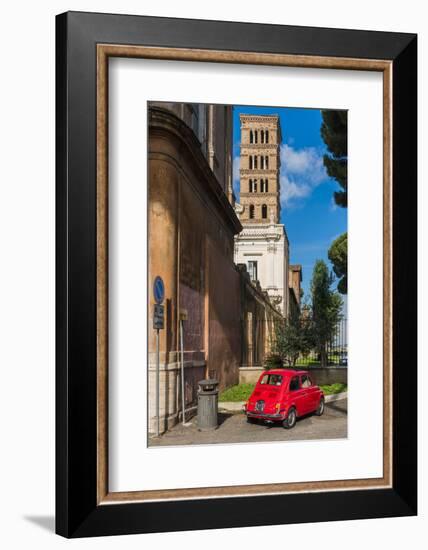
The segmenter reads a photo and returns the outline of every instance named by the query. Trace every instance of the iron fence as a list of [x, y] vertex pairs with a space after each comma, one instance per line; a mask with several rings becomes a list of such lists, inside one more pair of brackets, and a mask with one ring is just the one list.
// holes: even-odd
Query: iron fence
[[[348, 351], [347, 328], [347, 319], [344, 318], [339, 321], [331, 338], [326, 344], [326, 349], [325, 347], [327, 366], [340, 366], [347, 367], [348, 361]], [[317, 366], [321, 365], [321, 354], [316, 350], [311, 350], [306, 356], [301, 356], [297, 359], [296, 366]]]
[[[260, 365], [265, 363], [266, 358], [270, 355], [275, 354], [275, 335], [276, 331], [275, 322], [258, 319], [253, 319], [250, 326], [248, 323], [242, 323], [242, 336], [243, 340], [242, 355], [242, 364], [251, 365]], [[335, 329], [330, 339], [326, 342], [324, 354], [325, 359], [324, 364], [328, 366], [338, 366], [347, 367], [348, 357], [347, 318], [342, 318], [337, 324]], [[321, 353], [316, 349], [312, 349], [306, 354], [301, 354], [297, 359], [294, 365], [284, 362], [284, 366], [321, 366], [323, 364]]]

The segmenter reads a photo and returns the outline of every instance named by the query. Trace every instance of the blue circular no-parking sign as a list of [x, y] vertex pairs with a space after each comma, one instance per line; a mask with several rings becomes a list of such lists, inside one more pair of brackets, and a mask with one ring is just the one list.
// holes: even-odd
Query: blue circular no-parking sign
[[154, 280], [153, 287], [153, 293], [156, 303], [160, 304], [164, 301], [165, 295], [165, 288], [163, 280], [160, 276], [156, 276]]

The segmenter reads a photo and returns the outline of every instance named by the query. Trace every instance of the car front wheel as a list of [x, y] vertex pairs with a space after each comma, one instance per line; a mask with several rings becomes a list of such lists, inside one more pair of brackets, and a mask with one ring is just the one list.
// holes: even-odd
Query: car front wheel
[[321, 416], [324, 412], [325, 406], [325, 402], [323, 397], [321, 397], [319, 405], [315, 413], [317, 416]]
[[283, 427], [286, 429], [290, 429], [294, 427], [296, 423], [297, 419], [296, 409], [293, 406], [289, 411], [286, 419], [284, 419], [283, 423]]

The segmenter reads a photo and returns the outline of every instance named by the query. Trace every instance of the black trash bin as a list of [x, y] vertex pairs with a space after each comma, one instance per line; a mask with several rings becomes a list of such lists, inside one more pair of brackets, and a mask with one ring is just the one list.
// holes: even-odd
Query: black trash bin
[[198, 402], [197, 421], [198, 429], [202, 431], [213, 430], [218, 427], [218, 381], [214, 379], [207, 379], [199, 382], [198, 395]]

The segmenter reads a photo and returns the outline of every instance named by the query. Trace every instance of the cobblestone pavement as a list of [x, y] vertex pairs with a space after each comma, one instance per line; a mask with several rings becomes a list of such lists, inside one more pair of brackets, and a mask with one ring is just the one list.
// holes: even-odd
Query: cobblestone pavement
[[191, 421], [191, 426], [185, 427], [180, 423], [158, 438], [154, 437], [149, 437], [149, 446], [169, 446], [236, 443], [255, 442], [284, 441], [320, 439], [335, 439], [347, 437], [347, 398], [326, 405], [323, 416], [308, 415], [298, 420], [296, 426], [290, 430], [284, 429], [281, 424], [267, 425], [262, 423], [252, 424], [248, 423], [244, 414], [223, 412], [219, 412], [219, 427], [215, 430], [204, 432], [198, 430], [196, 424], [196, 416]]

